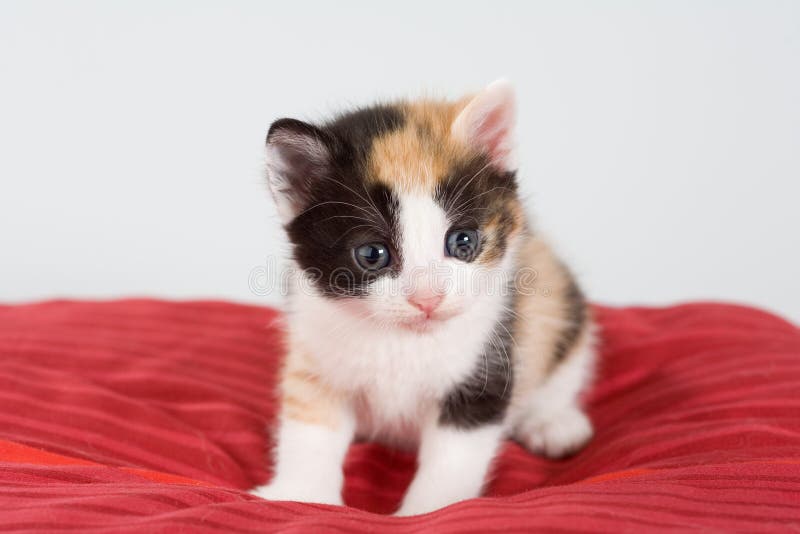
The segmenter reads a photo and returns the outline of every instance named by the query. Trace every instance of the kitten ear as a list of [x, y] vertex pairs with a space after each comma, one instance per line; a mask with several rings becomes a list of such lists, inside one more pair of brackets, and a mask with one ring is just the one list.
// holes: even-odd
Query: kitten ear
[[513, 133], [516, 116], [516, 101], [514, 89], [510, 82], [502, 78], [492, 83], [470, 100], [451, 125], [451, 134], [469, 145], [487, 154], [496, 165], [505, 170], [515, 170], [514, 151], [515, 145]]
[[271, 125], [267, 138], [267, 172], [269, 186], [279, 214], [286, 224], [304, 208], [313, 182], [322, 177], [330, 165], [331, 156], [326, 133], [310, 124], [298, 120], [285, 118], [276, 121]]

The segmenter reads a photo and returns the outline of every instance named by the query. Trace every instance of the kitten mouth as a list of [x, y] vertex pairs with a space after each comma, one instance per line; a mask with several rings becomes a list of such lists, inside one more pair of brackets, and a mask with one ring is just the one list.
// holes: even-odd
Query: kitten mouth
[[440, 326], [459, 313], [455, 311], [437, 311], [430, 315], [422, 313], [413, 317], [402, 320], [398, 323], [402, 328], [416, 332], [428, 332]]
[[435, 328], [443, 321], [427, 316], [422, 315], [414, 318], [404, 320], [399, 323], [401, 328], [419, 333], [428, 332]]

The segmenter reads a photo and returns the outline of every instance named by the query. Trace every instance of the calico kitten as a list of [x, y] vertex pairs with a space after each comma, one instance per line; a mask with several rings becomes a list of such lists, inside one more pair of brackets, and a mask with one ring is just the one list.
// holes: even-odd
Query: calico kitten
[[491, 463], [503, 439], [509, 437], [548, 457], [560, 457], [578, 450], [592, 435], [592, 425], [579, 406], [579, 395], [591, 378], [594, 358], [590, 312], [573, 277], [527, 221], [518, 193], [513, 159], [515, 96], [508, 82], [498, 80], [474, 96], [457, 101], [409, 101], [358, 109], [319, 126], [285, 118], [272, 123], [267, 140], [269, 185], [292, 247], [295, 267], [288, 311], [288, 352], [280, 386], [281, 405], [273, 481], [253, 491], [264, 498], [341, 504], [342, 466], [349, 445], [355, 438], [377, 439], [401, 446], [419, 446], [418, 470], [397, 514], [418, 514], [479, 495]]

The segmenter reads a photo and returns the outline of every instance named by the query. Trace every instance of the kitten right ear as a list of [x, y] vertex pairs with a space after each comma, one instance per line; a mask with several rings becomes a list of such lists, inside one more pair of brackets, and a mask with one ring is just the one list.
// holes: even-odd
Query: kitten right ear
[[278, 212], [284, 223], [288, 223], [305, 207], [313, 181], [322, 177], [330, 164], [331, 155], [325, 132], [310, 124], [294, 119], [283, 118], [276, 121], [271, 125], [267, 138], [267, 170], [269, 187], [275, 201]]
[[515, 93], [512, 85], [504, 78], [492, 83], [470, 100], [456, 118], [451, 127], [452, 133], [467, 144], [485, 152], [496, 165], [505, 170], [516, 170], [514, 154], [514, 137], [513, 133], [516, 114]]

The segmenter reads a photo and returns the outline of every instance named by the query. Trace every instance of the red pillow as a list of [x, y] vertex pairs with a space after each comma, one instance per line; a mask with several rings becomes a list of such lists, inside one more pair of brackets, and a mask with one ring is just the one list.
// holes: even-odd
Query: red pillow
[[276, 410], [272, 392], [281, 356], [279, 313], [265, 308], [216, 302], [172, 303], [146, 299], [98, 303], [54, 302], [0, 308], [0, 529], [48, 530], [239, 532], [253, 530], [319, 531], [418, 530], [489, 532], [525, 529], [611, 531], [687, 528], [758, 531], [800, 529], [800, 329], [772, 315], [749, 308], [706, 303], [663, 308], [595, 309], [604, 335], [598, 381], [587, 400], [597, 433], [587, 448], [569, 460], [549, 461], [531, 455], [512, 442], [505, 447], [483, 498], [463, 502], [421, 517], [396, 518], [379, 515], [395, 508], [414, 471], [414, 456], [369, 444], [354, 444], [346, 464], [345, 507], [263, 501], [241, 491], [267, 479], [268, 428]]

